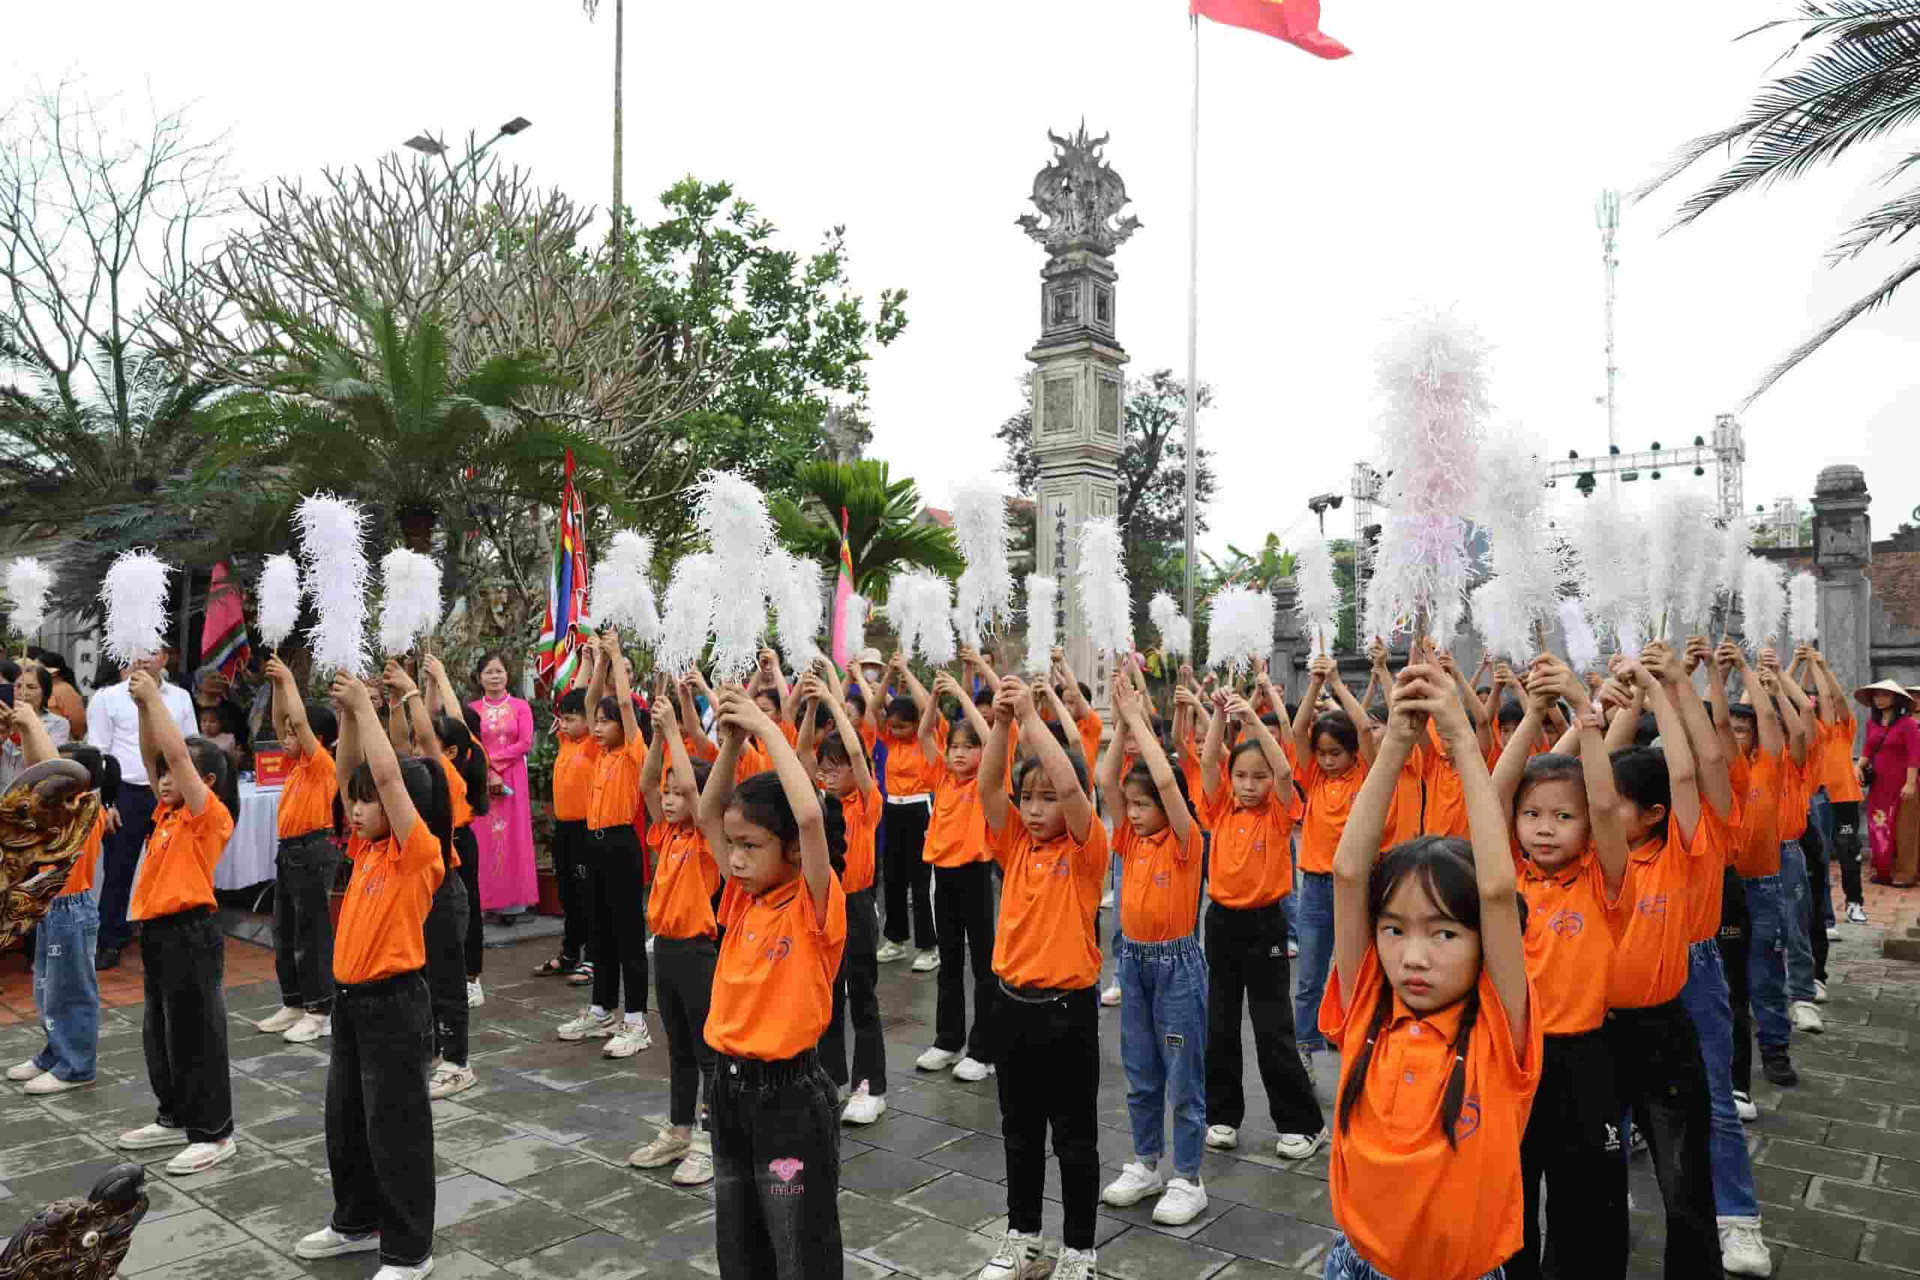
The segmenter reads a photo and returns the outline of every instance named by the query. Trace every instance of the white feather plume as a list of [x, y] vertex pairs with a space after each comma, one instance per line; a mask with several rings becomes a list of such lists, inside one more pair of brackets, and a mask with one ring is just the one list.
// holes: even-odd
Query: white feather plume
[[1787, 603], [1785, 571], [1766, 557], [1750, 555], [1742, 571], [1741, 590], [1743, 617], [1743, 633], [1749, 646], [1754, 649], [1777, 642], [1782, 635]]
[[1647, 634], [1663, 640], [1688, 634], [1687, 625], [1697, 621], [1703, 628], [1711, 606], [1711, 566], [1719, 535], [1712, 521], [1717, 504], [1705, 493], [1682, 491], [1676, 494], [1662, 494], [1645, 526], [1648, 569]]
[[697, 666], [706, 649], [711, 630], [715, 594], [724, 587], [724, 572], [710, 553], [691, 553], [681, 557], [674, 567], [663, 601], [661, 635], [655, 651], [656, 666], [671, 674], [681, 674]]
[[870, 605], [868, 599], [856, 593], [850, 593], [842, 603], [840, 621], [841, 634], [846, 638], [846, 648], [849, 655], [857, 654], [867, 646], [866, 627]]
[[402, 653], [412, 648], [420, 637], [432, 634], [438, 625], [440, 616], [442, 575], [440, 567], [431, 557], [399, 547], [385, 554], [381, 560], [382, 597], [377, 637], [382, 651], [389, 655]]
[[1525, 643], [1511, 653], [1517, 658], [1533, 653], [1534, 623], [1546, 623], [1555, 617], [1560, 586], [1567, 575], [1565, 543], [1551, 528], [1546, 507], [1548, 467], [1532, 439], [1510, 423], [1490, 433], [1483, 444], [1477, 469], [1479, 486], [1474, 514], [1489, 538], [1489, 569], [1504, 583], [1491, 602], [1494, 612], [1509, 611], [1499, 625], [1512, 621], [1511, 610], [1517, 609]]
[[1181, 612], [1169, 593], [1159, 592], [1149, 602], [1149, 615], [1161, 637], [1161, 650], [1170, 657], [1187, 657], [1191, 655], [1192, 633], [1191, 622]]
[[1566, 657], [1571, 668], [1578, 674], [1598, 669], [1601, 657], [1600, 641], [1588, 617], [1583, 602], [1577, 598], [1568, 597], [1560, 600], [1559, 615], [1566, 646]]
[[122, 667], [158, 654], [165, 643], [171, 567], [147, 549], [136, 549], [121, 553], [106, 572], [99, 598], [105, 606], [103, 649], [107, 656]]
[[1791, 633], [1797, 643], [1813, 643], [1819, 639], [1818, 580], [1813, 573], [1803, 570], [1793, 575], [1788, 585]]
[[956, 542], [966, 563], [956, 587], [955, 622], [972, 647], [980, 648], [983, 638], [1005, 627], [1012, 619], [1013, 579], [1009, 562], [1010, 531], [1004, 494], [995, 486], [979, 483], [961, 486], [956, 492], [951, 511]]
[[1490, 653], [1518, 663], [1530, 658], [1534, 651], [1532, 610], [1513, 580], [1503, 575], [1496, 575], [1482, 583], [1471, 595], [1471, 615], [1474, 628]]
[[596, 565], [592, 585], [592, 606], [602, 621], [619, 628], [636, 643], [643, 646], [657, 646], [661, 640], [662, 626], [651, 575], [654, 547], [652, 538], [627, 530], [620, 530], [614, 534], [608, 545], [605, 557]]
[[1057, 621], [1055, 613], [1058, 599], [1058, 580], [1048, 575], [1030, 574], [1027, 579], [1027, 645], [1026, 668], [1029, 672], [1044, 673], [1050, 670], [1052, 650], [1057, 645]]
[[735, 471], [708, 470], [695, 485], [693, 509], [696, 525], [704, 536], [717, 569], [711, 605], [714, 679], [739, 680], [755, 668], [767, 620], [767, 570], [776, 542], [774, 528], [765, 497], [758, 488]]
[[1333, 570], [1332, 558], [1328, 545], [1320, 539], [1309, 537], [1296, 554], [1294, 576], [1297, 592], [1295, 611], [1301, 625], [1305, 641], [1321, 653], [1325, 653], [1331, 636], [1337, 632], [1341, 597]]
[[775, 611], [780, 638], [795, 672], [805, 672], [821, 655], [818, 640], [826, 608], [824, 567], [817, 561], [776, 546], [768, 573], [770, 599]]
[[943, 575], [925, 569], [913, 569], [896, 574], [890, 586], [887, 607], [888, 616], [895, 628], [902, 652], [918, 655], [933, 666], [943, 666], [953, 661], [957, 655], [953, 625], [955, 618], [951, 585]]
[[1640, 523], [1625, 511], [1611, 485], [1589, 495], [1569, 537], [1582, 584], [1587, 616], [1597, 629], [1611, 634], [1618, 649], [1638, 651], [1642, 640], [1642, 620], [1648, 615], [1648, 557], [1645, 532]]
[[1106, 516], [1087, 519], [1080, 529], [1078, 562], [1075, 571], [1084, 627], [1094, 651], [1118, 655], [1132, 652], [1131, 598], [1125, 566], [1123, 543], [1116, 516]]
[[22, 635], [30, 637], [36, 634], [44, 623], [47, 599], [54, 576], [50, 568], [37, 557], [23, 556], [12, 561], [6, 573], [6, 593], [11, 603], [11, 622], [14, 629]]
[[[1742, 578], [1752, 545], [1752, 532], [1746, 515], [1740, 512], [1721, 524], [1715, 557], [1715, 596], [1731, 615], [1734, 597], [1741, 591]], [[1728, 619], [1723, 618], [1722, 627], [1728, 625]]]
[[263, 641], [269, 649], [276, 650], [286, 641], [297, 625], [301, 603], [300, 569], [295, 558], [289, 554], [276, 554], [266, 557], [256, 590], [256, 602], [259, 627]]
[[1269, 656], [1273, 646], [1274, 602], [1270, 592], [1248, 586], [1235, 585], [1222, 588], [1212, 599], [1208, 633], [1211, 665], [1225, 667], [1236, 678], [1250, 670], [1256, 659]]
[[1374, 565], [1368, 603], [1375, 605], [1371, 625], [1384, 632], [1425, 614], [1431, 636], [1452, 636], [1462, 611], [1471, 569], [1461, 516], [1469, 509], [1489, 398], [1485, 343], [1470, 328], [1449, 315], [1427, 315], [1410, 320], [1381, 354], [1377, 376], [1387, 404], [1379, 424], [1379, 453], [1395, 493], [1389, 497]]
[[298, 536], [304, 592], [313, 603], [317, 618], [309, 633], [315, 670], [323, 672], [341, 671], [364, 676], [371, 666], [367, 629], [369, 567], [364, 546], [365, 513], [356, 501], [322, 493], [309, 496], [297, 505], [292, 520]]

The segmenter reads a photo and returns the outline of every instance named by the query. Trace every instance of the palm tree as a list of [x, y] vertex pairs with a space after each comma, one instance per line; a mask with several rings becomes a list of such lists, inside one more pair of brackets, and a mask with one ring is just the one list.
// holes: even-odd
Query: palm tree
[[814, 558], [830, 569], [839, 563], [840, 513], [845, 509], [855, 591], [877, 604], [885, 602], [889, 577], [906, 568], [923, 568], [956, 577], [965, 567], [950, 530], [937, 524], [915, 523], [922, 505], [913, 479], [891, 480], [886, 461], [862, 460], [847, 463], [816, 461], [800, 467], [795, 484], [803, 499], [799, 502], [776, 495], [770, 508], [782, 540], [797, 553]]
[[1217, 559], [1204, 551], [1200, 552], [1208, 567], [1204, 589], [1209, 595], [1223, 586], [1241, 583], [1260, 589], [1268, 588], [1274, 580], [1293, 574], [1296, 557], [1294, 553], [1283, 549], [1278, 535], [1270, 532], [1257, 554], [1251, 554], [1231, 543], [1226, 544], [1226, 559]]
[[[1719, 176], [1681, 205], [1675, 226], [1687, 225], [1731, 196], [1835, 162], [1854, 147], [1920, 119], [1920, 0], [1805, 0], [1797, 17], [1765, 23], [1745, 36], [1785, 25], [1805, 25], [1792, 52], [1810, 51], [1803, 66], [1764, 85], [1743, 117], [1731, 126], [1687, 142], [1669, 168], [1635, 194], [1642, 198], [1710, 152], [1725, 148], [1741, 152]], [[1905, 282], [1920, 273], [1920, 253], [1899, 264], [1880, 284], [1844, 309], [1768, 371], [1746, 401], [1747, 405], [1858, 317], [1886, 304]], [[1893, 242], [1920, 227], [1920, 186], [1913, 187], [1856, 220], [1829, 252], [1830, 263], [1852, 260], [1881, 240]], [[1920, 153], [1908, 154], [1883, 176], [1888, 183], [1920, 162]]]
[[[614, 0], [614, 74], [613, 135], [611, 229], [616, 265], [620, 259], [622, 244], [623, 190], [623, 77], [624, 0]], [[590, 21], [596, 16], [600, 0], [582, 0], [584, 10]]]

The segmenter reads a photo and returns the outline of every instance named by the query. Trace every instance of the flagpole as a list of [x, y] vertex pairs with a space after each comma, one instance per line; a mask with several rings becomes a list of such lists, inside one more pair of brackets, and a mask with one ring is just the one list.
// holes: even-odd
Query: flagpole
[[1184, 419], [1185, 437], [1185, 520], [1184, 609], [1189, 620], [1194, 617], [1195, 516], [1197, 477], [1196, 440], [1196, 413], [1198, 214], [1199, 183], [1198, 150], [1200, 98], [1200, 52], [1198, 16], [1190, 14], [1193, 42], [1192, 93], [1190, 140], [1190, 204], [1189, 305], [1187, 343], [1187, 372]]

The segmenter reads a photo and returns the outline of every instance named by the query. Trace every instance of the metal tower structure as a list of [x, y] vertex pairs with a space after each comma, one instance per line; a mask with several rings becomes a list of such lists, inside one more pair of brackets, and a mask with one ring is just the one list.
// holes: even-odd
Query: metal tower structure
[[1590, 488], [1596, 477], [1604, 475], [1628, 482], [1641, 479], [1643, 472], [1656, 481], [1667, 468], [1692, 467], [1695, 475], [1703, 475], [1708, 465], [1715, 468], [1718, 509], [1722, 517], [1731, 517], [1745, 510], [1743, 469], [1746, 458], [1743, 429], [1732, 414], [1717, 415], [1711, 437], [1695, 436], [1691, 446], [1663, 449], [1657, 441], [1647, 450], [1623, 454], [1611, 448], [1606, 456], [1574, 456], [1550, 464], [1550, 484], [1571, 478], [1577, 485]]
[[1605, 341], [1606, 381], [1605, 404], [1607, 415], [1609, 454], [1618, 448], [1618, 414], [1617, 391], [1618, 367], [1616, 363], [1615, 332], [1616, 275], [1619, 264], [1616, 245], [1620, 214], [1620, 196], [1617, 190], [1609, 189], [1602, 192], [1595, 203], [1596, 221], [1600, 233], [1605, 281]]

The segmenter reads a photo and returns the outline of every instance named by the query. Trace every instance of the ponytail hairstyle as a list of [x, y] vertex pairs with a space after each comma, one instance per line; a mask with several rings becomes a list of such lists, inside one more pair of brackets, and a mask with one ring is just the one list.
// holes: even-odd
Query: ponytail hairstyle
[[[240, 810], [237, 777], [230, 758], [224, 749], [210, 739], [197, 734], [185, 737], [184, 742], [196, 773], [203, 778], [211, 776], [210, 790], [226, 807], [231, 817], [237, 818]], [[154, 781], [169, 774], [171, 765], [163, 751], [155, 762]]]
[[[784, 849], [797, 846], [800, 836], [798, 821], [777, 771], [766, 770], [749, 777], [735, 787], [728, 805], [729, 810], [738, 810], [746, 821], [773, 833]], [[838, 875], [845, 870], [846, 830], [844, 814], [837, 797], [821, 796], [821, 803], [829, 861]]]
[[[415, 756], [406, 756], [398, 760], [402, 780], [420, 821], [426, 823], [431, 834], [440, 844], [444, 866], [450, 866], [453, 844], [453, 822], [450, 790], [445, 771], [438, 762]], [[364, 803], [380, 802], [381, 798], [370, 762], [362, 760], [350, 777], [343, 794], [347, 799]]]
[[1321, 715], [1313, 722], [1309, 740], [1310, 748], [1322, 736], [1330, 737], [1349, 754], [1359, 755], [1358, 731], [1352, 720], [1344, 710], [1336, 710]]
[[339, 732], [339, 722], [337, 714], [329, 704], [322, 702], [307, 702], [304, 707], [308, 728], [325, 749], [332, 751], [337, 743]]
[[488, 813], [487, 762], [463, 719], [441, 714], [433, 717], [433, 729], [443, 748], [451, 752], [451, 762], [465, 784], [468, 804], [476, 817]]
[[1658, 748], [1635, 746], [1617, 749], [1610, 757], [1614, 772], [1616, 787], [1621, 796], [1646, 811], [1659, 808], [1665, 811], [1661, 819], [1652, 829], [1653, 834], [1664, 835], [1667, 826], [1666, 819], [1671, 813], [1671, 782], [1663, 750]]

